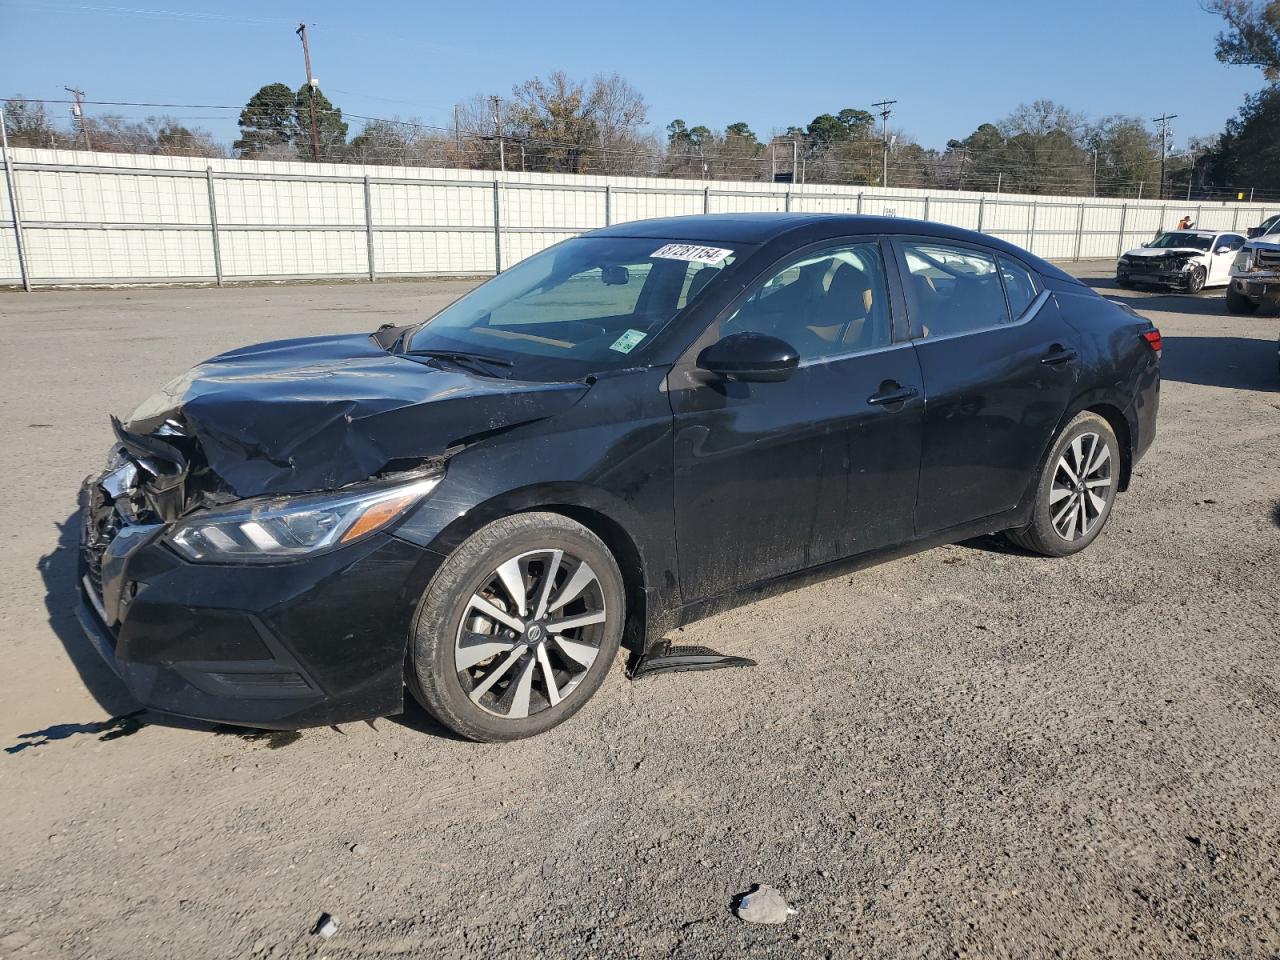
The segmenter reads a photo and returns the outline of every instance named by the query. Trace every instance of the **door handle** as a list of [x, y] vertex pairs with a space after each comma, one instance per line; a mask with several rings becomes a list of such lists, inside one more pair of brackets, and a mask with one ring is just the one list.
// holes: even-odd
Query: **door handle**
[[867, 398], [867, 403], [874, 406], [890, 405], [904, 402], [918, 396], [919, 392], [915, 387], [903, 387], [896, 383], [881, 384], [881, 391]]
[[1056, 344], [1040, 361], [1043, 365], [1056, 365], [1066, 363], [1077, 358], [1078, 354], [1076, 350], [1062, 347]]

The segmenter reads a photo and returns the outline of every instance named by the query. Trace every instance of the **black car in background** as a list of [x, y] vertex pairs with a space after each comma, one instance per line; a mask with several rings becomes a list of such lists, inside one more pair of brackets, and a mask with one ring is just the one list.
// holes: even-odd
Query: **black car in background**
[[420, 324], [359, 334], [278, 341], [223, 353], [176, 379], [120, 425], [106, 471], [83, 486], [82, 624], [136, 696], [159, 711], [266, 728], [326, 724], [399, 712], [406, 686], [444, 725], [477, 740], [515, 739], [548, 729], [572, 715], [597, 689], [624, 639], [641, 651], [681, 624], [786, 587], [943, 543], [999, 531], [1030, 551], [1066, 557], [1096, 539], [1155, 433], [1161, 336], [1149, 322], [1019, 248], [966, 230], [891, 218], [788, 214], [689, 217], [622, 224], [569, 240], [523, 261]]

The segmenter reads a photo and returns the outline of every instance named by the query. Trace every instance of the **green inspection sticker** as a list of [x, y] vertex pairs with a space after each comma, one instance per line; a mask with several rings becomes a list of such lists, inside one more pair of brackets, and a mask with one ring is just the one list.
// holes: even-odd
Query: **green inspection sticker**
[[646, 333], [633, 329], [628, 329], [613, 342], [609, 349], [625, 354], [630, 353], [645, 337]]

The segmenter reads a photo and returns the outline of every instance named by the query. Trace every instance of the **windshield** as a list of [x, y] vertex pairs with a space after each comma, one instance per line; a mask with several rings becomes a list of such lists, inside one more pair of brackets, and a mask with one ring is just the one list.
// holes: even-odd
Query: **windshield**
[[1260, 235], [1268, 235], [1272, 233], [1280, 233], [1280, 215], [1276, 215], [1264, 221], [1260, 226]]
[[1185, 232], [1169, 232], [1163, 234], [1156, 240], [1149, 245], [1153, 248], [1192, 248], [1206, 251], [1210, 249], [1213, 237]]
[[491, 362], [494, 374], [529, 380], [575, 380], [603, 370], [639, 365], [655, 336], [716, 277], [738, 260], [745, 245], [706, 244], [620, 237], [584, 237], [572, 239], [526, 259], [444, 309], [406, 338], [404, 352], [469, 355]]

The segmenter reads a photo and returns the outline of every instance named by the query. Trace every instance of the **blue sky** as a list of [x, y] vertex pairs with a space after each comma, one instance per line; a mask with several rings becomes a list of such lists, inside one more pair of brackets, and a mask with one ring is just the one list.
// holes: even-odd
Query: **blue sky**
[[[64, 98], [63, 86], [80, 86], [91, 99], [241, 105], [261, 84], [279, 80], [298, 87], [303, 77], [301, 49], [293, 30], [301, 18], [309, 24], [314, 72], [333, 101], [350, 113], [450, 124], [452, 103], [479, 93], [509, 94], [514, 83], [560, 68], [583, 79], [597, 72], [619, 72], [645, 94], [651, 127], [662, 128], [674, 117], [716, 128], [743, 119], [761, 136], [847, 106], [863, 108], [884, 97], [899, 100], [892, 122], [929, 147], [969, 134], [981, 122], [1000, 119], [1019, 103], [1045, 97], [1095, 117], [1120, 112], [1148, 119], [1169, 110], [1176, 142], [1219, 131], [1248, 93], [1262, 86], [1260, 71], [1219, 65], [1212, 52], [1220, 21], [1192, 0], [1082, 0], [1069, 4], [1021, 0], [915, 0], [911, 4], [860, 0], [714, 3], [574, 3], [555, 0], [350, 3], [149, 0], [0, 0], [0, 96]], [[227, 141], [236, 135], [234, 111], [117, 109], [126, 115], [165, 113], [188, 118]]]

